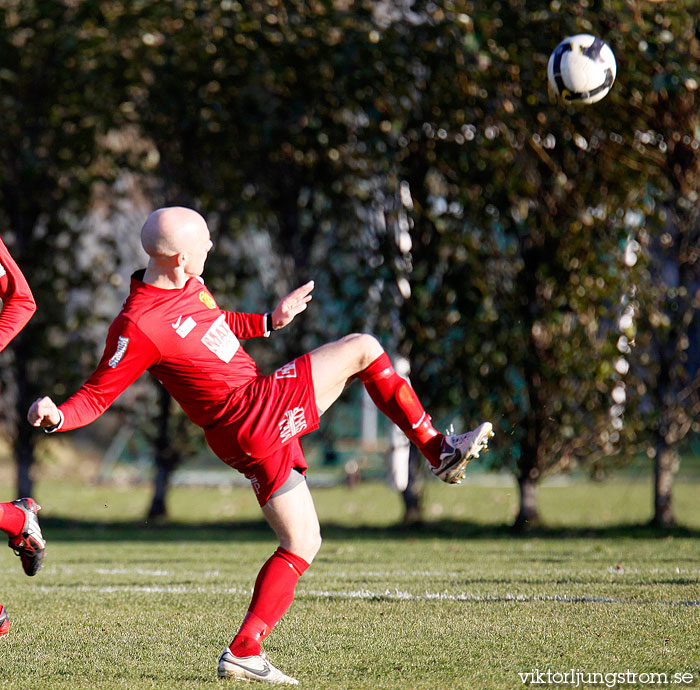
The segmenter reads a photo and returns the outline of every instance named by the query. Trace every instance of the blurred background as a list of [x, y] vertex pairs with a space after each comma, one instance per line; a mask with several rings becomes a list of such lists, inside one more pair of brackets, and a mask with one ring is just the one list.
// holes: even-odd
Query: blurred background
[[[293, 288], [312, 278], [317, 283], [310, 309], [281, 334], [244, 345], [266, 374], [300, 353], [352, 331], [372, 331], [406, 372], [439, 430], [453, 423], [458, 432], [490, 419], [496, 431], [491, 452], [471, 465], [468, 481], [518, 489], [510, 521], [520, 531], [539, 524], [538, 486], [545, 482], [580, 482], [593, 493], [610, 480], [645, 484], [641, 499], [657, 527], [675, 523], [674, 486], [700, 483], [699, 439], [700, 289], [698, 196], [700, 165], [700, 35], [696, 1], [611, 0], [470, 2], [218, 0], [0, 0], [0, 234], [25, 274], [38, 300], [38, 313], [0, 358], [0, 482], [18, 496], [32, 494], [38, 479], [150, 486], [149, 517], [167, 517], [170, 485], [226, 486], [244, 479], [219, 462], [165, 391], [145, 375], [98, 422], [80, 431], [47, 437], [24, 422], [29, 404], [41, 393], [62, 401], [84, 381], [100, 358], [107, 328], [128, 292], [130, 274], [145, 264], [138, 233], [148, 213], [163, 205], [190, 205], [206, 216], [215, 242], [203, 277], [225, 310], [268, 311]], [[312, 486], [389, 480], [402, 497], [406, 523], [425, 520], [424, 491], [433, 479], [355, 384], [323, 418], [321, 430], [305, 438]], [[607, 98], [591, 107], [565, 107], [548, 93], [546, 70], [549, 54], [564, 36], [591, 32], [607, 41], [618, 59], [617, 81]]]

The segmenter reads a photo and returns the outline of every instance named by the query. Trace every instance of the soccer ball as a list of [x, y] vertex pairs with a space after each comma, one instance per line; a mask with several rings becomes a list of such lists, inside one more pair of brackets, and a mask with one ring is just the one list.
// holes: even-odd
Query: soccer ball
[[591, 34], [578, 34], [566, 38], [553, 50], [548, 63], [548, 77], [550, 85], [564, 102], [590, 104], [598, 101], [605, 97], [612, 87], [616, 74], [616, 62], [613, 52], [605, 42]]

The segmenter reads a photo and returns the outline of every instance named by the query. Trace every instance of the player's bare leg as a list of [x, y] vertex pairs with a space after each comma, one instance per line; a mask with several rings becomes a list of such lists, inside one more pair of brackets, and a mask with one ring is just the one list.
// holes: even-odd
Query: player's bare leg
[[325, 412], [341, 394], [350, 379], [365, 369], [374, 361], [384, 353], [382, 346], [373, 336], [366, 334], [350, 334], [337, 341], [321, 346], [310, 353], [313, 382], [317, 406], [320, 412]]
[[349, 380], [355, 376], [362, 381], [370, 396], [380, 410], [400, 428], [430, 462], [433, 473], [447, 483], [459, 483], [470, 460], [486, 449], [489, 437], [493, 435], [492, 424], [485, 422], [472, 431], [462, 434], [443, 435], [436, 431], [413, 389], [407, 381], [396, 373], [388, 357], [375, 337], [365, 334], [351, 334], [335, 342], [323, 346], [310, 353], [313, 380], [317, 403], [320, 412], [325, 411], [338, 397]]
[[310, 564], [318, 553], [322, 542], [319, 522], [313, 500], [305, 479], [287, 492], [274, 494], [262, 508], [263, 514], [278, 537], [282, 547], [298, 555]]
[[262, 568], [256, 581], [253, 595], [247, 614], [239, 631], [231, 644], [219, 658], [218, 673], [220, 677], [229, 677], [273, 683], [296, 684], [296, 680], [273, 667], [261, 649], [261, 643], [281, 618], [293, 601], [296, 583], [315, 557], [321, 545], [320, 527], [313, 501], [305, 480], [293, 469], [290, 477], [280, 490], [274, 494], [262, 508], [264, 515], [279, 538], [280, 546]]

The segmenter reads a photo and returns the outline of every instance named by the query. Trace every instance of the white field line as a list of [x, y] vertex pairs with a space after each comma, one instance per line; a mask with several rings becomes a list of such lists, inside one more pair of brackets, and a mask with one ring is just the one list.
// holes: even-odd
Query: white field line
[[[560, 569], [550, 570], [549, 574], [553, 577], [580, 577], [584, 576], [597, 577], [604, 575], [618, 575], [665, 576], [670, 577], [682, 575], [697, 578], [700, 574], [700, 568], [684, 568], [674, 567], [662, 568], [656, 567], [647, 569], [627, 568], [620, 566], [609, 566], [599, 569], [582, 569], [574, 571], [567, 569]], [[324, 571], [320, 573], [309, 571], [303, 576], [306, 578], [316, 576], [345, 578], [349, 576], [356, 577], [374, 577], [386, 579], [394, 577], [437, 577], [453, 580], [473, 576], [473, 574], [466, 571], [452, 572], [436, 570], [398, 570], [352, 571]], [[516, 575], [523, 574], [516, 571]]]
[[[298, 589], [295, 595], [299, 598], [346, 599], [381, 601], [425, 601], [432, 600], [474, 603], [518, 603], [555, 602], [573, 604], [583, 603], [629, 605], [700, 606], [700, 600], [655, 600], [631, 598], [601, 597], [582, 595], [527, 595], [510, 593], [479, 595], [468, 593], [427, 592], [416, 594], [397, 589], [380, 591], [365, 589], [350, 591], [312, 590]], [[102, 594], [116, 593], [181, 594], [250, 595], [251, 589], [238, 587], [222, 588], [210, 586], [173, 585], [155, 586], [121, 585], [82, 585], [69, 588], [71, 592], [94, 592]], [[41, 585], [37, 590], [48, 594], [65, 593], [66, 588], [60, 585], [51, 586]]]
[[414, 594], [396, 589], [382, 592], [373, 592], [369, 590], [360, 590], [352, 592], [308, 591], [298, 592], [305, 595], [326, 598], [370, 599], [375, 600], [439, 600], [487, 603], [513, 602], [518, 603], [545, 602], [580, 603], [631, 604], [657, 604], [675, 606], [700, 606], [700, 601], [660, 601], [629, 598], [599, 597], [580, 595], [526, 595], [509, 593], [490, 595], [478, 595], [467, 593], [450, 594], [446, 593], [432, 593]]
[[[383, 570], [342, 571], [328, 570], [318, 572], [312, 569], [305, 573], [304, 582], [318, 577], [344, 579], [351, 578], [380, 578], [384, 580], [398, 577], [419, 578], [431, 577], [457, 581], [475, 575], [464, 571], [387, 569]], [[595, 578], [605, 575], [623, 576], [627, 575], [655, 577], [664, 576], [668, 577], [681, 576], [696, 578], [700, 575], [700, 568], [683, 568], [674, 566], [646, 568], [626, 568], [622, 566], [609, 566], [598, 569], [584, 569], [573, 571], [566, 569], [558, 569], [548, 572], [554, 580], [558, 578], [589, 576]], [[154, 569], [135, 567], [114, 567], [110, 568], [66, 565], [62, 564], [47, 564], [42, 571], [42, 575], [58, 574], [65, 575], [77, 574], [84, 576], [88, 573], [95, 573], [99, 575], [134, 575], [159, 577], [176, 576], [175, 571], [164, 569]], [[199, 578], [209, 578], [222, 576], [222, 571], [217, 569], [196, 573]], [[14, 563], [12, 568], [0, 568], [0, 575], [17, 573]]]
[[174, 575], [171, 571], [156, 569], [157, 570], [152, 570], [140, 568], [96, 568], [94, 572], [101, 575], [143, 575], [157, 577], [165, 577]]
[[52, 594], [61, 593], [65, 596], [65, 592], [93, 592], [101, 594], [120, 593], [171, 594], [200, 594], [233, 595], [245, 594], [249, 597], [252, 593], [252, 588], [239, 588], [235, 587], [221, 588], [202, 586], [180, 585], [162, 585], [158, 586], [142, 585], [81, 585], [77, 586], [43, 585], [34, 589], [43, 593]]

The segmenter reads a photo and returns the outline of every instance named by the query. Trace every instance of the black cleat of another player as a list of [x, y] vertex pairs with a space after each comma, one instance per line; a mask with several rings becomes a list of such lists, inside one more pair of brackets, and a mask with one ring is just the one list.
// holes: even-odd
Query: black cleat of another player
[[34, 576], [42, 566], [43, 559], [45, 554], [45, 541], [42, 534], [37, 515], [41, 507], [31, 498], [22, 498], [11, 502], [25, 514], [25, 520], [23, 529], [19, 534], [9, 539], [8, 545], [20, 558], [25, 573], [29, 576]]
[[4, 606], [0, 605], [0, 636], [6, 635], [9, 631], [10, 626], [10, 622], [9, 617], [6, 610]]

